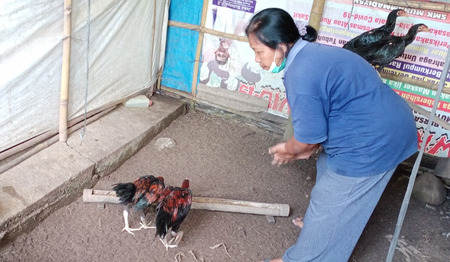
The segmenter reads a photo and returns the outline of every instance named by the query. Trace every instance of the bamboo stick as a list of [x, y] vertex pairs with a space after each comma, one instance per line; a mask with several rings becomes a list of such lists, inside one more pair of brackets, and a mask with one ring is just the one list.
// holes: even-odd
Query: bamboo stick
[[[430, 112], [427, 110], [406, 99], [404, 100], [407, 102], [411, 109], [412, 109], [418, 113], [428, 118], [430, 116]], [[450, 124], [444, 120], [440, 118], [435, 116], [435, 117], [433, 121], [434, 122], [438, 124], [443, 128], [450, 130]]]
[[[198, 40], [196, 53], [194, 65], [193, 79], [192, 80], [191, 92], [193, 96], [196, 96], [196, 90], [198, 78], [198, 74], [200, 65], [200, 61], [202, 45], [203, 45], [204, 33], [200, 30]], [[201, 28], [204, 28], [206, 20], [208, 5], [209, 0], [204, 0], [203, 3], [202, 15], [201, 22]]]
[[63, 142], [67, 141], [67, 133], [68, 104], [69, 87], [70, 73], [70, 63], [71, 31], [71, 23], [72, 1], [70, 0], [64, 0], [64, 18], [63, 41], [63, 52], [61, 84], [60, 105], [59, 131], [59, 141]]
[[314, 0], [311, 10], [310, 14], [309, 25], [313, 27], [317, 30], [319, 30], [320, 24], [320, 22], [322, 18], [325, 2], [325, 0]]
[[216, 36], [227, 38], [244, 42], [248, 42], [248, 41], [247, 37], [237, 35], [223, 32], [203, 27], [199, 26], [200, 25], [195, 25], [171, 20], [168, 23], [169, 26], [172, 26], [186, 29], [199, 31], [200, 32]]
[[[274, 204], [257, 202], [223, 199], [218, 198], [198, 197], [193, 197], [191, 209], [197, 209], [214, 211], [218, 211], [253, 214], [277, 216], [289, 216], [290, 207], [286, 204]], [[83, 194], [83, 202], [88, 203], [106, 203], [119, 204], [120, 202], [114, 191], [91, 189], [84, 189]]]
[[[382, 72], [379, 73], [381, 77], [387, 79], [405, 83], [433, 90], [437, 90], [437, 84], [417, 79], [413, 79], [411, 78], [393, 74], [382, 71]], [[442, 90], [445, 93], [450, 94], [450, 89], [448, 88]]]
[[[152, 39], [150, 55], [150, 73], [149, 78], [151, 79], [153, 75], [153, 63], [154, 53], [154, 49], [156, 34], [155, 35], [156, 29], [155, 25], [156, 23], [156, 17], [157, 3], [158, 2], [154, 1], [154, 10], [153, 17], [152, 34]], [[151, 93], [153, 94], [153, 89]]]
[[[161, 90], [161, 83], [164, 70], [165, 62], [165, 58], [160, 66], [159, 62], [158, 64], [159, 66], [158, 71], [156, 87], [156, 90]], [[168, 16], [168, 14], [170, 6], [170, 0], [168, 0], [165, 5], [165, 7], [164, 11], [165, 15], [163, 17], [164, 22], [167, 15]], [[158, 55], [158, 61], [162, 60], [161, 59], [160, 55], [159, 57]], [[166, 27], [166, 35], [168, 34], [167, 29]], [[161, 44], [162, 40], [160, 39], [159, 43]], [[169, 20], [167, 26], [168, 27], [169, 25]], [[152, 92], [156, 91], [155, 90], [154, 88]], [[168, 19], [168, 17], [166, 18]]]
[[395, 0], [378, 0], [374, 2], [378, 2], [397, 6], [401, 7], [405, 7], [419, 9], [424, 9], [429, 10], [446, 12], [450, 12], [450, 4], [446, 3], [429, 2], [425, 1], [415, 1]]

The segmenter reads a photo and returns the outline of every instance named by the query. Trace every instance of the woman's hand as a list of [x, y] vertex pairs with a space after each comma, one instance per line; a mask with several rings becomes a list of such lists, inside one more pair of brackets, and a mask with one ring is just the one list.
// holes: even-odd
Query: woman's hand
[[276, 165], [281, 166], [279, 165], [285, 164], [292, 161], [296, 159], [296, 156], [292, 154], [287, 153], [285, 147], [286, 143], [279, 143], [269, 148], [269, 154], [271, 154], [273, 158], [272, 163], [272, 165]]
[[307, 144], [299, 142], [293, 137], [286, 142], [277, 144], [269, 148], [269, 154], [273, 155], [272, 165], [276, 165], [280, 166], [280, 165], [288, 163], [294, 160], [301, 159], [307, 159], [319, 149], [320, 145], [318, 144]]

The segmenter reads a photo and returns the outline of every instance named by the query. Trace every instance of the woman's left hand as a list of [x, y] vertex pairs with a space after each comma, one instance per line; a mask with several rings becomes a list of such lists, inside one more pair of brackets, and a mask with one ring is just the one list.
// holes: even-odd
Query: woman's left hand
[[272, 165], [276, 165], [280, 166], [280, 165], [288, 163], [296, 159], [296, 155], [287, 153], [285, 147], [286, 143], [279, 143], [269, 148], [269, 154], [271, 154], [273, 158], [272, 163]]
[[[320, 148], [320, 144], [307, 144], [301, 143], [297, 141], [292, 137], [288, 142], [279, 143], [269, 148], [269, 154], [273, 155], [272, 165], [276, 165], [280, 166], [280, 165], [288, 163], [294, 160], [301, 159], [308, 159], [313, 154]], [[290, 145], [290, 148], [293, 148], [296, 153], [288, 153], [286, 149], [289, 142], [294, 143], [294, 146]]]

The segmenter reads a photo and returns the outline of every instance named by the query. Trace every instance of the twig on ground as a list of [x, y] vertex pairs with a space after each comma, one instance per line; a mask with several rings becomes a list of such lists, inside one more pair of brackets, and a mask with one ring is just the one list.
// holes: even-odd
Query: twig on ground
[[214, 250], [215, 249], [221, 246], [222, 246], [226, 254], [231, 258], [231, 256], [228, 252], [226, 247], [224, 243], [220, 243], [212, 247], [209, 247]]
[[182, 261], [182, 257], [185, 257], [185, 254], [182, 252], [180, 252], [176, 254], [175, 257], [175, 262], [180, 262]]
[[204, 259], [202, 258], [200, 258], [200, 261], [198, 260], [196, 256], [192, 250], [189, 250], [188, 253], [191, 254], [196, 262], [204, 262]]

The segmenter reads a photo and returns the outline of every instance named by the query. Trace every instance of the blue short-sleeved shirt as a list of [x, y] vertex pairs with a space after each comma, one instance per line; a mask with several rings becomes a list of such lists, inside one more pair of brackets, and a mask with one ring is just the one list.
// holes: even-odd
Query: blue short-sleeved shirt
[[320, 143], [327, 155], [327, 165], [332, 171], [345, 176], [369, 176], [384, 172], [394, 167], [416, 152], [418, 148], [417, 131], [412, 111], [406, 102], [388, 86], [384, 84], [375, 70], [361, 57], [345, 49], [299, 40], [294, 46], [289, 54], [284, 80], [288, 102], [291, 110], [295, 139], [301, 142], [311, 144]]

